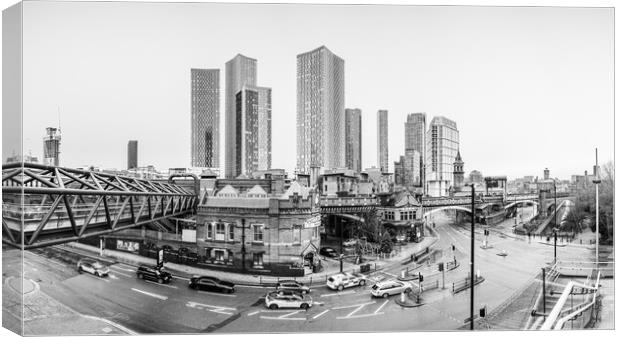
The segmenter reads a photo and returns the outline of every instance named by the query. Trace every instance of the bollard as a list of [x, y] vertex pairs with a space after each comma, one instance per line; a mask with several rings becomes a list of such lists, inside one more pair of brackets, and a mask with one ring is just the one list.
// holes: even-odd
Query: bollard
[[376, 263], [374, 263], [374, 269], [376, 272], [377, 268]]
[[403, 291], [401, 294], [400, 300], [403, 304], [405, 301], [405, 294]]
[[401, 273], [401, 278], [405, 278], [405, 270], [402, 270]]

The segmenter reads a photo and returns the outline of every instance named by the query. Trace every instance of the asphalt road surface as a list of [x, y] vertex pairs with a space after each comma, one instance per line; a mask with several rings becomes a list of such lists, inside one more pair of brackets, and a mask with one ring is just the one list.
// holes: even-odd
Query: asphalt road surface
[[[37, 252], [24, 252], [24, 276], [38, 283], [39, 289], [63, 304], [80, 313], [104, 318], [140, 333], [156, 333], [245, 332], [384, 331], [452, 330], [461, 327], [469, 314], [469, 290], [452, 294], [452, 282], [462, 281], [469, 273], [470, 232], [467, 227], [453, 226], [448, 216], [433, 216], [440, 239], [434, 248], [440, 252], [432, 264], [395, 265], [371, 276], [371, 284], [363, 287], [349, 288], [341, 292], [333, 291], [321, 284], [313, 286], [311, 294], [316, 304], [308, 310], [270, 310], [264, 307], [263, 297], [271, 289], [237, 286], [235, 294], [199, 292], [188, 288], [188, 279], [175, 279], [169, 284], [159, 284], [137, 279], [134, 267], [122, 264], [110, 265], [110, 277], [99, 278], [89, 274], [78, 274], [74, 264], [41, 255]], [[511, 237], [492, 232], [488, 239], [490, 248], [482, 249], [482, 229], [477, 229], [475, 247], [475, 268], [486, 280], [475, 287], [475, 309], [486, 306], [490, 311], [511, 296], [515, 291], [529, 282], [545, 266], [553, 260], [553, 246]], [[422, 299], [425, 304], [415, 308], [404, 308], [395, 303], [395, 296], [388, 299], [370, 297], [370, 287], [375, 280], [393, 278], [406, 268], [415, 269], [424, 274], [427, 282], [439, 281], [440, 288], [423, 292]], [[585, 247], [565, 246], [558, 248], [558, 258], [572, 261], [592, 259], [593, 252]], [[442, 276], [437, 270], [436, 262], [455, 259], [461, 263], [459, 267], [445, 273], [445, 289], [441, 289]], [[6, 265], [19, 265], [17, 261], [4, 261]], [[417, 281], [412, 282], [417, 292]]]

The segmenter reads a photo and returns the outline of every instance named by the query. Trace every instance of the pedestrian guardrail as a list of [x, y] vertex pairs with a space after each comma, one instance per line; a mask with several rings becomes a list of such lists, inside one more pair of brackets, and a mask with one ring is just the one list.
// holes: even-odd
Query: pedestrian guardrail
[[[467, 289], [471, 286], [471, 279], [472, 278], [468, 277], [461, 281], [453, 282], [452, 287], [452, 291], [453, 293], [457, 293]], [[476, 285], [484, 281], [484, 277], [480, 276], [481, 277], [475, 276], [474, 279], [474, 283], [472, 284]]]

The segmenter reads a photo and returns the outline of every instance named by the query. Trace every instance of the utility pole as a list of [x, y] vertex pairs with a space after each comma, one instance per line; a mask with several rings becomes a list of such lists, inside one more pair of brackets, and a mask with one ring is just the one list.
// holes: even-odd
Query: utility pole
[[595, 259], [596, 265], [595, 263], [596, 270], [598, 270], [599, 264], [599, 185], [601, 182], [599, 173], [598, 160], [598, 151], [596, 147], [595, 152], [595, 166], [596, 170], [595, 175], [593, 182], [595, 185], [595, 191], [596, 195], [595, 199], [596, 227], [596, 238], [595, 255]]
[[343, 270], [343, 234], [342, 221], [340, 217], [336, 216], [337, 221], [339, 226], [340, 234], [340, 271], [342, 274]]
[[472, 190], [472, 201], [471, 208], [472, 206], [471, 219], [471, 250], [470, 273], [470, 330], [474, 330], [474, 237], [475, 215], [475, 186], [472, 182], [471, 186]]
[[545, 288], [546, 278], [545, 273], [545, 269], [543, 266], [542, 271], [542, 279], [543, 283], [542, 287], [543, 297], [543, 314], [547, 313], [546, 312], [546, 293]]
[[246, 268], [245, 257], [246, 253], [245, 244], [245, 219], [243, 219], [241, 220], [242, 228], [242, 244], [241, 248], [242, 258], [242, 269], [244, 272]]
[[554, 209], [555, 207], [554, 214], [554, 230], [553, 228], [554, 234], [554, 263], [558, 262], [557, 261], [557, 233], [558, 229], [557, 216], [558, 207], [557, 202], [557, 193], [556, 180], [554, 177]]

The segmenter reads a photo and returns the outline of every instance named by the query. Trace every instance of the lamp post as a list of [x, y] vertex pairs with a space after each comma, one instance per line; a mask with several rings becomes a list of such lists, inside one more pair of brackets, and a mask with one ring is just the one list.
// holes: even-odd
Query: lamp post
[[558, 208], [557, 201], [557, 193], [556, 180], [554, 177], [554, 230], [553, 228], [554, 236], [554, 263], [558, 262], [557, 261], [557, 230], [558, 232], [557, 215]]
[[472, 192], [471, 197], [472, 197], [471, 202], [472, 211], [471, 214], [471, 245], [470, 268], [470, 330], [474, 330], [474, 242], [475, 210], [475, 186], [472, 182], [471, 187]]
[[599, 262], [599, 185], [601, 182], [599, 173], [598, 160], [598, 151], [596, 147], [595, 152], [595, 170], [596, 168], [595, 177], [593, 181], [595, 185], [595, 191], [596, 195], [595, 200], [595, 214], [596, 232], [595, 230], [596, 235], [595, 258], [595, 264], [596, 270], [598, 270]]
[[245, 238], [245, 219], [241, 219], [242, 229], [242, 244], [241, 248], [242, 258], [242, 270], [244, 271], [246, 270], [245, 255], [246, 257]]

